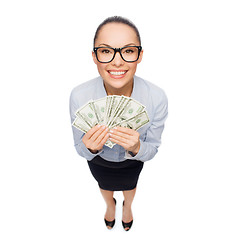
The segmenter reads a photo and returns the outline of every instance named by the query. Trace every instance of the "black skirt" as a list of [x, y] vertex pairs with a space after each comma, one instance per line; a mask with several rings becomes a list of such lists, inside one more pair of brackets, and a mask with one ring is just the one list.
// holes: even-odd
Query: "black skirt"
[[124, 191], [131, 190], [136, 188], [139, 176], [144, 164], [143, 162], [135, 160], [126, 160], [122, 162], [113, 162], [107, 161], [98, 155], [88, 162], [89, 167], [92, 174], [98, 183], [99, 187], [104, 190], [115, 191]]

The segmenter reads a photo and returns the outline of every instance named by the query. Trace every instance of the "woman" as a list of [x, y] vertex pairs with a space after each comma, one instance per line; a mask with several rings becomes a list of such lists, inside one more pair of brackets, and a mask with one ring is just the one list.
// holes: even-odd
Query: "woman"
[[[124, 196], [122, 222], [123, 228], [127, 231], [131, 228], [133, 221], [131, 206], [135, 195], [138, 178], [144, 163], [154, 157], [161, 142], [161, 136], [168, 113], [167, 102], [167, 98], [163, 90], [152, 83], [135, 76], [137, 65], [141, 62], [143, 55], [140, 36], [138, 30], [135, 25], [125, 18], [115, 16], [107, 19], [99, 25], [94, 38], [94, 49], [92, 53], [93, 61], [97, 66], [100, 76], [75, 87], [72, 91], [70, 99], [70, 107], [71, 121], [74, 122], [76, 110], [82, 106], [91, 99], [97, 99], [102, 98], [108, 95], [123, 95], [135, 99], [145, 106], [150, 120], [148, 124], [136, 131], [132, 129], [121, 127], [109, 130], [106, 126], [96, 126], [92, 128], [85, 134], [73, 127], [73, 132], [75, 147], [79, 155], [87, 159], [90, 170], [92, 174], [98, 183], [101, 192], [107, 206], [104, 220], [108, 229], [112, 229], [115, 222], [115, 211], [116, 201], [113, 197], [115, 191], [122, 191]], [[104, 145], [108, 139], [117, 144], [112, 149]], [[138, 51], [134, 59], [129, 59], [127, 54], [131, 51]]]

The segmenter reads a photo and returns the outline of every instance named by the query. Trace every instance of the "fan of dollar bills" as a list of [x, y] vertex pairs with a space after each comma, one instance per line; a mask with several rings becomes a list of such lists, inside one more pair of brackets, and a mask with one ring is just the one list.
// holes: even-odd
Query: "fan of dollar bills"
[[[106, 125], [109, 129], [113, 128], [117, 126], [126, 127], [132, 129], [137, 130], [149, 122], [149, 118], [145, 107], [140, 103], [134, 99], [129, 97], [116, 95], [111, 95], [95, 100], [91, 100], [75, 112], [76, 117], [72, 125], [78, 129], [85, 133], [97, 124]], [[105, 145], [111, 148], [116, 144], [108, 139]]]

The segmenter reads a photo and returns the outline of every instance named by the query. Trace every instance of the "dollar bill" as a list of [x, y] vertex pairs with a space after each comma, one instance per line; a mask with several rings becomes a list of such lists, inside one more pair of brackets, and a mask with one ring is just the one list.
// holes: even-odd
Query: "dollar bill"
[[[149, 118], [146, 109], [146, 107], [136, 100], [130, 97], [115, 95], [110, 95], [103, 98], [92, 100], [88, 102], [83, 106], [77, 110], [75, 114], [76, 118], [72, 124], [76, 128], [86, 133], [93, 127], [98, 124], [105, 125], [110, 129], [114, 127], [119, 126], [126, 127], [132, 129], [137, 130], [149, 122]], [[110, 148], [113, 148], [116, 144], [108, 139], [105, 145]]]
[[128, 119], [130, 119], [135, 116], [144, 111], [145, 107], [146, 106], [144, 106], [135, 100], [133, 99], [131, 99], [124, 108], [124, 110], [122, 111], [120, 116], [116, 119], [115, 120], [115, 124], [117, 124], [119, 122], [124, 121]]
[[127, 120], [124, 118], [125, 117], [121, 115], [125, 108], [131, 100], [130, 98], [123, 96], [122, 97], [122, 98], [117, 107], [115, 111], [111, 120], [109, 121], [108, 122], [108, 126], [110, 127], [117, 124], [118, 123], [124, 120]]
[[102, 123], [102, 124], [107, 125], [108, 118], [108, 114], [112, 99], [112, 97], [111, 96], [107, 96], [106, 99], [106, 106], [104, 115], [104, 119]]
[[82, 107], [76, 111], [75, 115], [83, 119], [91, 128], [98, 124], [99, 120], [97, 117], [97, 116], [94, 110], [93, 103], [94, 102], [90, 101]]
[[116, 110], [117, 108], [118, 110], [118, 107], [122, 99], [122, 96], [114, 95], [113, 94], [112, 99], [111, 105], [110, 107], [109, 114], [107, 120], [107, 126], [110, 126], [109, 122], [111, 121], [115, 114]]
[[149, 122], [149, 118], [145, 109], [144, 111], [135, 116], [131, 118], [116, 124], [113, 126], [111, 127], [114, 127], [119, 126], [128, 128], [132, 129], [137, 130]]
[[105, 144], [107, 147], [112, 148], [117, 144], [113, 142], [108, 139]]
[[102, 99], [98, 99], [93, 102], [93, 108], [97, 117], [97, 120], [98, 118], [100, 124], [102, 124], [104, 121], [105, 114], [106, 108], [106, 98], [100, 98]]
[[86, 133], [91, 129], [89, 125], [80, 117], [76, 117], [72, 124], [74, 127], [80, 130], [85, 133]]

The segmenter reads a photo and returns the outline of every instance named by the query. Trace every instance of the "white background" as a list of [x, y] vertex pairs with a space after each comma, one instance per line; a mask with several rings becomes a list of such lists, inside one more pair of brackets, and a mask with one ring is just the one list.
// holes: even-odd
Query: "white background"
[[[146, 238], [195, 240], [200, 239], [240, 239], [240, 183], [240, 156], [239, 152], [240, 116], [239, 112], [240, 48], [240, 9], [237, 1], [206, 0], [196, 1], [93, 1], [56, 1], [52, 0], [32, 1], [9, 1], [0, 2], [0, 109], [1, 113], [0, 136], [0, 239], [51, 239], [142, 239]], [[74, 148], [69, 111], [69, 98], [71, 90], [77, 85], [98, 76], [97, 70], [91, 56], [93, 36], [97, 27], [105, 18], [114, 15], [121, 15], [133, 21], [139, 29], [144, 50], [143, 62], [138, 66], [137, 75], [156, 84], [164, 89], [169, 99], [169, 115], [162, 138], [162, 145], [154, 159], [146, 163], [141, 175], [135, 200], [133, 206], [134, 224], [130, 232], [124, 232], [121, 225], [121, 206], [123, 197], [121, 191], [114, 194], [118, 202], [115, 228], [111, 231], [107, 230], [104, 224], [105, 205], [96, 183], [89, 171], [86, 161], [77, 154]]]

